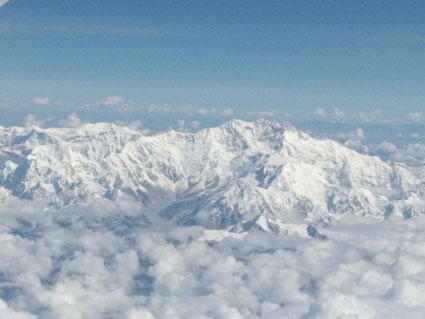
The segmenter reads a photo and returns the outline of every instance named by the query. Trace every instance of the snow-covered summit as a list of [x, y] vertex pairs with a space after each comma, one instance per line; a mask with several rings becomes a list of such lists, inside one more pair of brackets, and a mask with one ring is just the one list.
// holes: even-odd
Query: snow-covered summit
[[87, 124], [76, 128], [0, 127], [0, 201], [6, 202], [14, 197], [31, 200], [47, 200], [52, 206], [61, 206], [95, 198], [116, 200], [132, 198], [140, 202], [146, 214], [168, 218], [180, 224], [199, 224], [212, 228], [239, 230], [259, 227], [265, 230], [284, 230], [287, 224], [296, 224], [301, 221], [324, 222], [339, 214], [357, 214], [383, 217], [394, 214], [409, 217], [424, 211], [424, 183], [406, 168], [398, 164], [383, 162], [378, 158], [360, 154], [331, 140], [317, 140], [287, 124], [260, 120], [253, 122], [233, 120], [218, 127], [205, 129], [195, 133], [168, 132], [146, 137], [138, 130], [107, 123]]

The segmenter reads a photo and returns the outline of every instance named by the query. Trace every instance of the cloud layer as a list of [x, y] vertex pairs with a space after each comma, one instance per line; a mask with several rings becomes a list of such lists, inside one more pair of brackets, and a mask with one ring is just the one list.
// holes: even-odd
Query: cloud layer
[[11, 318], [121, 318], [224, 318], [416, 318], [425, 312], [425, 252], [423, 248], [425, 219], [419, 218], [411, 221], [391, 220], [381, 223], [373, 220], [345, 218], [331, 229], [324, 230], [328, 240], [301, 238], [297, 236], [258, 232], [235, 235], [205, 230], [199, 227], [171, 228], [151, 225], [147, 217], [139, 212], [135, 204], [122, 202], [113, 204], [100, 201], [84, 206], [67, 208], [54, 213], [20, 202], [0, 207], [0, 242], [0, 317]]
[[385, 116], [383, 111], [378, 109], [379, 110], [372, 110], [368, 112], [347, 113], [336, 107], [329, 109], [327, 109], [320, 107], [313, 112], [314, 117], [321, 120], [334, 121], [344, 121], [364, 123], [384, 123], [389, 121]]

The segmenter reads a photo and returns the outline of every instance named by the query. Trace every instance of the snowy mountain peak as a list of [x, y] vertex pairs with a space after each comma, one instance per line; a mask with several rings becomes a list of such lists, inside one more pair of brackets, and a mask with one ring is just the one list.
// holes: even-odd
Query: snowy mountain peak
[[235, 230], [245, 230], [253, 227], [268, 230], [286, 230], [288, 225], [303, 222], [325, 222], [340, 214], [352, 214], [371, 215], [382, 218], [392, 214], [407, 217], [423, 212], [423, 184], [407, 168], [382, 161], [378, 158], [360, 154], [331, 140], [318, 140], [286, 123], [277, 123], [261, 119], [254, 122], [232, 120], [218, 127], [205, 129], [195, 133], [168, 132], [146, 137], [137, 130], [108, 123], [86, 124], [76, 128], [0, 128], [0, 201], [6, 202], [15, 198], [34, 200], [47, 200], [50, 205], [61, 206], [96, 198], [111, 200], [133, 199], [139, 201], [145, 213], [151, 216], [161, 216], [181, 224], [201, 224], [208, 227]]

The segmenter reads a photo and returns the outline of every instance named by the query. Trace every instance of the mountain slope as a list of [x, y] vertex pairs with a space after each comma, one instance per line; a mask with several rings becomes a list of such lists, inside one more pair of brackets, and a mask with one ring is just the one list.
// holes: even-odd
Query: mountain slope
[[105, 123], [84, 125], [78, 128], [0, 128], [0, 201], [7, 201], [14, 197], [32, 200], [47, 200], [49, 204], [57, 207], [95, 198], [114, 200], [132, 198], [141, 202], [144, 212], [150, 216], [161, 216], [182, 224], [200, 224], [210, 228], [245, 230], [253, 227], [268, 230], [285, 230], [287, 225], [308, 222], [326, 222], [338, 214], [357, 214], [383, 217], [393, 214], [407, 217], [424, 212], [424, 184], [403, 165], [383, 162], [379, 158], [363, 155], [330, 140], [317, 140], [289, 125], [259, 120], [253, 123], [234, 120], [215, 128], [208, 128], [194, 134], [173, 131], [152, 136], [144, 136], [138, 131]]

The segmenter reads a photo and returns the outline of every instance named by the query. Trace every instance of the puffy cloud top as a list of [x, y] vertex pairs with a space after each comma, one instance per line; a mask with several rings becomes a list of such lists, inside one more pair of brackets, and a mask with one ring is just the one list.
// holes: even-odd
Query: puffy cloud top
[[326, 233], [327, 239], [302, 238], [295, 235], [254, 232], [242, 234], [232, 234], [222, 231], [210, 231], [197, 227], [170, 228], [154, 226], [131, 202], [109, 203], [100, 201], [77, 207], [69, 207], [55, 213], [43, 212], [43, 207], [19, 202], [0, 206], [0, 317], [9, 318], [126, 318], [130, 319], [139, 318], [212, 318], [223, 319], [236, 318], [418, 318], [418, 313], [425, 313], [425, 252], [423, 248], [425, 219], [419, 218], [409, 221], [391, 220], [381, 223], [374, 220], [349, 217], [342, 220], [332, 228], [320, 231]]

